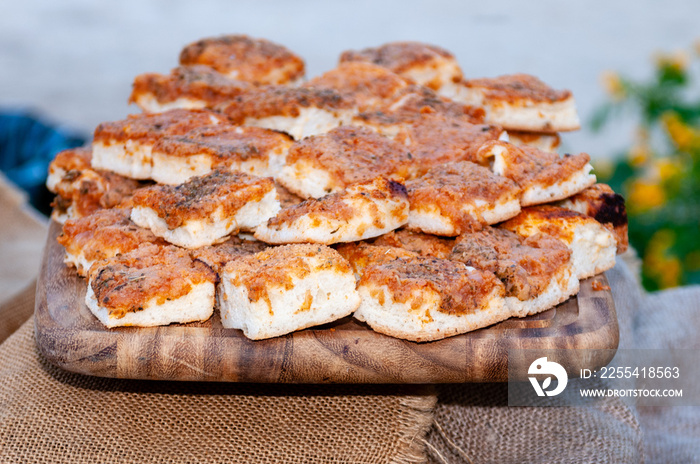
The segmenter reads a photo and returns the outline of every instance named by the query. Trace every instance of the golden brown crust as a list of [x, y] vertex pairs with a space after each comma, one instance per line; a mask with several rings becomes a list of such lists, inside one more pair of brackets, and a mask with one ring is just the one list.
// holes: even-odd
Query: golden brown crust
[[381, 102], [395, 98], [400, 91], [409, 85], [404, 79], [383, 67], [361, 62], [351, 62], [349, 63], [341, 63], [338, 67], [308, 81], [303, 87], [322, 89], [330, 89], [342, 93], [344, 97], [354, 102], [355, 106], [362, 108], [371, 107]]
[[371, 243], [377, 246], [385, 246], [396, 247], [404, 249], [422, 256], [433, 257], [443, 259], [448, 259], [452, 251], [454, 244], [454, 239], [442, 237], [404, 229], [399, 229], [383, 235], [373, 240]]
[[67, 252], [75, 256], [82, 254], [88, 262], [109, 258], [119, 253], [124, 253], [137, 248], [145, 243], [164, 244], [162, 240], [154, 235], [150, 230], [138, 227], [129, 219], [130, 209], [115, 208], [99, 210], [88, 216], [77, 219], [68, 220], [64, 225], [61, 235], [57, 238], [58, 243], [64, 246]]
[[76, 218], [87, 216], [100, 209], [114, 207], [126, 203], [136, 189], [142, 186], [140, 182], [124, 177], [112, 172], [92, 169], [91, 165], [92, 151], [89, 147], [61, 151], [48, 167], [50, 175], [58, 176], [63, 171], [60, 180], [53, 186], [53, 190], [58, 196], [52, 205], [62, 212], [72, 207], [72, 216]]
[[504, 177], [495, 175], [488, 169], [468, 161], [444, 164], [430, 170], [423, 177], [406, 182], [411, 209], [429, 209], [437, 208], [443, 216], [447, 216], [453, 220], [459, 233], [474, 230], [479, 230], [484, 222], [482, 218], [473, 216], [462, 209], [464, 205], [473, 205], [478, 201], [482, 201], [488, 204], [494, 204], [505, 197], [509, 199], [519, 194], [520, 188], [512, 181]]
[[378, 176], [392, 176], [400, 178], [408, 178], [414, 175], [413, 166], [414, 162], [410, 152], [404, 147], [393, 141], [366, 128], [351, 126], [342, 126], [322, 135], [308, 137], [296, 143], [290, 148], [287, 158], [287, 164], [291, 165], [299, 161], [303, 161], [329, 173], [340, 187], [368, 181]]
[[283, 46], [264, 39], [256, 39], [243, 35], [225, 35], [223, 36], [203, 39], [188, 45], [183, 49], [180, 55], [180, 65], [207, 65], [222, 73], [230, 75], [235, 74], [235, 78], [257, 84], [282, 84], [295, 81], [303, 77], [305, 72], [305, 66], [302, 59]]
[[423, 43], [410, 41], [398, 41], [385, 44], [375, 48], [366, 48], [359, 51], [349, 50], [342, 53], [340, 59], [340, 63], [349, 62], [366, 62], [387, 68], [395, 73], [399, 74], [415, 67], [428, 65], [432, 62], [439, 58], [444, 59], [455, 60], [454, 56], [446, 50], [440, 47]]
[[213, 269], [216, 273], [221, 273], [226, 264], [236, 259], [246, 256], [258, 253], [267, 249], [270, 246], [260, 241], [243, 240], [233, 235], [226, 241], [220, 244], [207, 246], [189, 251], [192, 257], [203, 262]]
[[543, 234], [536, 234], [527, 239], [507, 230], [487, 227], [480, 231], [464, 234], [458, 237], [449, 259], [462, 262], [475, 268], [492, 272], [505, 284], [506, 295], [516, 297], [522, 301], [537, 297], [547, 288], [552, 278], [560, 274], [563, 268], [569, 265], [571, 252], [561, 241]]
[[489, 304], [491, 295], [495, 288], [501, 288], [497, 292], [503, 295], [503, 286], [493, 273], [469, 268], [464, 264], [453, 261], [427, 257], [415, 257], [410, 259], [402, 258], [376, 265], [370, 265], [365, 270], [357, 286], [369, 285], [379, 287], [386, 285], [394, 301], [400, 303], [410, 302], [418, 308], [423, 302], [421, 298], [416, 299], [415, 295], [428, 291], [439, 294], [441, 299], [438, 310], [451, 315], [459, 315], [477, 312]]
[[579, 223], [584, 223], [591, 220], [582, 214], [568, 209], [549, 205], [539, 205], [521, 209], [521, 213], [515, 217], [498, 226], [508, 230], [514, 231], [521, 227], [526, 227], [530, 225], [536, 225], [540, 232], [562, 240], [570, 244], [573, 239], [574, 229], [574, 224]]
[[487, 78], [473, 79], [464, 81], [465, 86], [471, 88], [477, 88], [483, 90], [485, 94], [485, 98], [489, 100], [496, 100], [516, 104], [525, 100], [536, 102], [543, 102], [552, 103], [565, 100], [571, 97], [571, 92], [568, 90], [555, 90], [534, 76], [526, 74], [515, 74], [511, 75], [505, 75], [494, 78]]
[[498, 141], [490, 141], [481, 146], [477, 155], [478, 160], [483, 158], [481, 154], [488, 151], [495, 145], [499, 144], [507, 148], [503, 153], [505, 167], [503, 175], [511, 179], [524, 188], [535, 186], [547, 187], [566, 180], [582, 170], [590, 161], [590, 156], [584, 152], [574, 155], [565, 154], [561, 159], [557, 153], [543, 151], [533, 147], [524, 146], [518, 147], [510, 143]]
[[475, 161], [477, 151], [482, 144], [490, 140], [497, 140], [503, 130], [499, 127], [486, 125], [473, 124], [465, 117], [450, 117], [440, 114], [426, 113], [418, 120], [403, 127], [395, 138], [396, 141], [409, 147], [411, 153], [419, 169], [424, 172], [435, 166], [456, 161]]
[[348, 260], [356, 275], [361, 276], [364, 269], [370, 265], [385, 263], [400, 258], [410, 258], [418, 255], [414, 252], [401, 248], [390, 246], [382, 246], [374, 245], [364, 242], [353, 242], [337, 246], [336, 249], [344, 259]]
[[330, 89], [321, 89], [302, 87], [267, 86], [246, 92], [234, 98], [232, 103], [218, 107], [234, 124], [243, 124], [247, 118], [259, 119], [274, 116], [299, 117], [301, 109], [314, 107], [324, 109], [332, 112], [352, 107], [352, 102], [344, 98], [338, 91]]
[[108, 122], [98, 125], [95, 131], [93, 141], [108, 144], [124, 142], [128, 140], [132, 140], [147, 144], [153, 144], [161, 137], [167, 135], [179, 135], [184, 134], [195, 128], [214, 124], [225, 119], [221, 115], [209, 110], [201, 109], [189, 110], [185, 109], [173, 109], [162, 113], [129, 115], [126, 119], [120, 121]]
[[577, 210], [593, 218], [613, 232], [617, 243], [617, 254], [625, 252], [629, 246], [627, 216], [624, 197], [616, 193], [606, 184], [598, 183], [567, 199], [577, 206]]
[[[380, 177], [356, 186], [367, 185], [370, 189], [364, 189], [358, 193], [351, 193], [346, 190], [336, 193], [330, 194], [318, 199], [308, 199], [296, 205], [283, 209], [274, 217], [268, 221], [268, 227], [277, 229], [286, 224], [290, 224], [303, 216], [319, 219], [312, 224], [321, 225], [322, 218], [348, 221], [359, 213], [345, 200], [351, 200], [355, 194], [362, 199], [377, 202], [407, 200], [407, 193], [406, 188], [398, 182]], [[385, 220], [377, 207], [367, 211], [375, 227], [384, 228]], [[392, 210], [393, 219], [403, 222], [407, 219], [405, 213], [405, 202], [403, 206], [399, 205]]]
[[186, 98], [205, 102], [207, 108], [211, 108], [228, 101], [251, 88], [251, 84], [243, 81], [231, 79], [207, 66], [182, 66], [174, 68], [168, 76], [156, 73], [147, 73], [137, 76], [133, 82], [132, 91], [128, 103], [138, 103], [140, 96], [151, 95], [161, 104], [171, 103], [180, 98]]
[[[232, 283], [237, 286], [245, 286], [248, 290], [248, 298], [253, 302], [263, 299], [271, 307], [268, 291], [279, 286], [289, 291], [293, 288], [295, 280], [301, 279], [316, 271], [327, 270], [345, 274], [350, 273], [351, 269], [349, 263], [340, 256], [336, 251], [329, 247], [321, 245], [297, 244], [269, 248], [259, 253], [242, 257], [227, 264], [224, 269], [225, 274], [235, 274]], [[319, 263], [312, 266], [306, 259], [315, 257]]]
[[212, 167], [229, 165], [233, 162], [240, 162], [252, 159], [267, 159], [272, 151], [286, 149], [291, 146], [292, 140], [288, 135], [272, 130], [256, 127], [243, 127], [226, 124], [200, 127], [181, 135], [166, 136], [159, 139], [153, 147], [153, 151], [161, 153], [169, 156], [182, 157], [204, 154], [213, 158]]
[[126, 313], [142, 311], [145, 305], [154, 299], [159, 305], [186, 295], [191, 291], [193, 285], [208, 282], [215, 283], [216, 275], [210, 268], [200, 261], [192, 260], [187, 251], [173, 246], [145, 245], [127, 253], [101, 261], [92, 266], [89, 273], [90, 283], [99, 305], [108, 310], [111, 318], [122, 318]]
[[478, 124], [483, 122], [485, 115], [484, 109], [461, 104], [440, 96], [430, 89], [422, 86], [410, 85], [400, 91], [394, 99], [385, 103], [376, 109], [359, 113], [356, 117], [359, 122], [380, 126], [390, 126], [398, 124], [405, 124], [419, 121], [423, 114], [434, 113], [450, 117], [466, 118], [469, 123]]
[[224, 217], [233, 216], [242, 207], [249, 202], [258, 201], [274, 187], [273, 178], [262, 178], [239, 172], [229, 172], [221, 170], [215, 170], [208, 175], [192, 178], [188, 181], [176, 186], [158, 185], [138, 190], [134, 195], [132, 199], [134, 206], [148, 207], [155, 211], [158, 216], [165, 221], [171, 230], [179, 227], [188, 220], [200, 220], [211, 216], [217, 209], [222, 208]]

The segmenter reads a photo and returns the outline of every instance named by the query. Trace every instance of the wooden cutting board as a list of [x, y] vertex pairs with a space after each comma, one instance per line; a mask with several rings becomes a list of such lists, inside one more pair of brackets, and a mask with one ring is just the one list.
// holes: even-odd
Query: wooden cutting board
[[[129, 328], [107, 329], [92, 315], [84, 303], [87, 282], [63, 263], [64, 249], [55, 240], [61, 229], [60, 225], [52, 222], [38, 280], [35, 314], [35, 330], [38, 348], [50, 362], [69, 371], [90, 375], [121, 378], [206, 381], [297, 383], [443, 383], [507, 381], [507, 353], [510, 348], [538, 349], [569, 348], [616, 349], [618, 344], [619, 332], [615, 310], [605, 275], [600, 275], [582, 282], [579, 294], [553, 309], [524, 319], [511, 319], [484, 329], [434, 342], [418, 343], [401, 340], [377, 333], [349, 317], [336, 322], [268, 340], [254, 341], [247, 339], [240, 330], [223, 328], [217, 313], [207, 322], [152, 328]], [[598, 360], [601, 365], [610, 360]]]

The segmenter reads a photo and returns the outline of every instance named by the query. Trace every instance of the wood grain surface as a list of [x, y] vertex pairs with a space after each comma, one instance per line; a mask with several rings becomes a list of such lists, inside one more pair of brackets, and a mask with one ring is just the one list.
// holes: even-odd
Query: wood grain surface
[[[618, 324], [610, 290], [593, 291], [593, 281], [608, 286], [604, 274], [582, 281], [579, 295], [548, 311], [523, 319], [511, 319], [484, 329], [434, 342], [418, 343], [397, 339], [374, 332], [365, 325], [350, 318], [268, 340], [254, 341], [247, 339], [240, 330], [223, 328], [217, 312], [208, 322], [150, 328], [129, 328], [107, 329], [92, 315], [84, 303], [87, 282], [63, 263], [64, 249], [54, 240], [60, 232], [60, 225], [54, 222], [50, 228], [37, 287], [35, 318], [36, 341], [41, 352], [51, 363], [70, 371], [90, 375], [119, 378], [206, 381], [294, 383], [442, 383], [507, 381], [508, 350], [513, 348], [534, 349], [577, 348], [617, 349], [619, 335]], [[594, 368], [606, 364], [610, 359], [588, 359], [572, 368]]]

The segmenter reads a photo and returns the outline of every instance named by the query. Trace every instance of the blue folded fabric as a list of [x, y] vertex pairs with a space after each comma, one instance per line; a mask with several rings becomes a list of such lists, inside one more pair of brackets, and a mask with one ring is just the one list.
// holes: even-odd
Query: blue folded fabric
[[86, 137], [74, 132], [54, 126], [41, 120], [41, 118], [24, 111], [0, 111], [0, 168], [8, 178], [29, 194], [30, 201], [36, 208], [45, 213], [49, 211], [50, 197], [44, 186], [47, 175], [49, 163], [59, 151], [83, 145], [86, 141]]

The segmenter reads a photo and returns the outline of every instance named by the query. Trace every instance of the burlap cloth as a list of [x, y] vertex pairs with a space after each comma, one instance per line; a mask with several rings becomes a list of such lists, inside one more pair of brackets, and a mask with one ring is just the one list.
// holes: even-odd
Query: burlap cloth
[[[475, 463], [556, 462], [677, 463], [700, 461], [700, 412], [695, 408], [671, 408], [636, 411], [616, 400], [607, 400], [592, 408], [508, 408], [505, 385], [487, 384], [443, 386], [307, 386], [155, 382], [106, 379], [67, 373], [45, 362], [37, 352], [33, 337], [33, 283], [28, 281], [25, 288], [0, 306], [0, 341], [24, 320], [28, 320], [0, 346], [0, 463], [58, 462], [74, 463], [297, 462], [367, 463], [396, 462], [470, 462]], [[695, 335], [700, 327], [700, 288], [687, 288], [650, 295], [642, 293], [630, 266], [621, 259], [609, 275], [620, 319], [622, 347], [698, 346]], [[17, 216], [17, 202], [9, 203], [0, 190], [0, 229], [14, 227], [6, 218]], [[30, 234], [3, 234], [3, 247], [12, 247], [5, 237], [24, 241]], [[2, 256], [0, 264], [6, 268], [16, 265]], [[45, 226], [16, 221], [23, 228]]]

